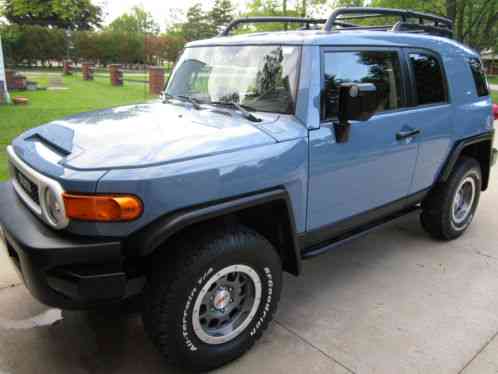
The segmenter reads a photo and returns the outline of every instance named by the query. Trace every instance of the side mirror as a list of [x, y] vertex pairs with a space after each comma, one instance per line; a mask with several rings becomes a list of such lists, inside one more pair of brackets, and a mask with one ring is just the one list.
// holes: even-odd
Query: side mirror
[[371, 83], [363, 83], [359, 84], [355, 83], [346, 83], [339, 86], [338, 105], [338, 122], [334, 124], [336, 139], [338, 143], [346, 143], [349, 139], [350, 125], [350, 121], [367, 121], [374, 115], [378, 107], [377, 91], [375, 85]]
[[378, 106], [376, 88], [374, 84], [370, 83], [364, 83], [360, 84], [352, 83], [341, 84], [339, 88], [339, 110], [338, 114], [339, 122], [344, 123], [352, 120], [359, 121], [367, 121], [374, 115]]

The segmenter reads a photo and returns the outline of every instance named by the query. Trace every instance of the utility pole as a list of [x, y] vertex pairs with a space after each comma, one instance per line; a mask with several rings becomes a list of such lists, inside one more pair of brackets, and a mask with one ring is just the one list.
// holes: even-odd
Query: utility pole
[[6, 78], [5, 73], [5, 69], [3, 52], [2, 45], [1, 36], [0, 39], [0, 82], [2, 82], [3, 87], [0, 87], [1, 90], [2, 88], [5, 96], [5, 99], [7, 103], [11, 103], [11, 101], [7, 86]]

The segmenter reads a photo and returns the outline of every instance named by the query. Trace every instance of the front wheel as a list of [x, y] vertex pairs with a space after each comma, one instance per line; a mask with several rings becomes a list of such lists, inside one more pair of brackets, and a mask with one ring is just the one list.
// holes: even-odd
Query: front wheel
[[268, 241], [257, 233], [243, 226], [232, 226], [218, 229], [213, 232], [196, 233], [196, 239], [181, 238], [174, 243], [176, 250], [174, 258], [167, 256], [167, 248], [163, 248], [164, 254], [158, 258], [151, 275], [145, 292], [143, 320], [145, 328], [160, 351], [170, 363], [190, 370], [201, 371], [211, 370], [235, 359], [247, 351], [262, 334], [275, 313], [281, 290], [281, 261], [276, 251]]

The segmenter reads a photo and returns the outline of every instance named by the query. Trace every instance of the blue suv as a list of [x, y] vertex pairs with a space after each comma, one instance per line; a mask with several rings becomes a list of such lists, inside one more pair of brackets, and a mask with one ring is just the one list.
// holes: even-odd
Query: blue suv
[[[156, 102], [76, 115], [35, 128], [17, 137], [7, 149], [11, 180], [0, 186], [1, 231], [7, 252], [30, 292], [44, 304], [70, 309], [89, 308], [141, 296], [145, 329], [163, 355], [174, 364], [198, 371], [213, 369], [244, 354], [262, 334], [276, 310], [282, 285], [282, 270], [299, 276], [302, 260], [337, 247], [344, 242], [408, 214], [418, 214], [427, 233], [440, 240], [456, 239], [468, 228], [474, 216], [481, 192], [488, 187], [491, 166], [494, 162], [492, 105], [487, 83], [478, 54], [451, 39], [452, 23], [448, 18], [404, 10], [369, 8], [343, 8], [335, 10], [327, 20], [300, 18], [255, 18], [236, 20], [216, 38], [188, 44], [175, 67], [162, 98]], [[229, 36], [231, 30], [244, 23], [279, 22], [287, 24], [286, 31]], [[395, 25], [367, 26], [351, 22], [380, 15], [400, 19]]]

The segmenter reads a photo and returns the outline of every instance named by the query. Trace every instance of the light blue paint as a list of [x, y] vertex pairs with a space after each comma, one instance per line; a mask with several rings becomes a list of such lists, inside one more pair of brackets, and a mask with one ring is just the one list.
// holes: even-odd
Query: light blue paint
[[[285, 187], [289, 193], [298, 233], [326, 225], [393, 201], [432, 186], [455, 141], [491, 130], [491, 98], [478, 98], [466, 59], [477, 54], [453, 41], [441, 37], [385, 32], [341, 32], [301, 31], [269, 33], [221, 38], [191, 43], [189, 47], [213, 45], [246, 45], [282, 44], [303, 45], [295, 116], [256, 112], [263, 122], [253, 123], [234, 113], [230, 117], [211, 110], [195, 111], [187, 104], [174, 105], [157, 102], [144, 105], [123, 107], [69, 117], [26, 132], [14, 140], [15, 151], [25, 161], [41, 172], [58, 180], [69, 192], [134, 193], [144, 201], [144, 215], [136, 221], [125, 223], [98, 223], [72, 222], [68, 230], [80, 234], [125, 237], [158, 218], [179, 209], [279, 186]], [[365, 123], [353, 123], [349, 143], [336, 144], [332, 125], [320, 123], [319, 109], [321, 86], [321, 46], [346, 48], [365, 47], [424, 48], [438, 53], [444, 61], [450, 92], [450, 102], [444, 105], [410, 108], [378, 114]], [[423, 131], [415, 138], [397, 141], [394, 134], [403, 128], [419, 128]]]

